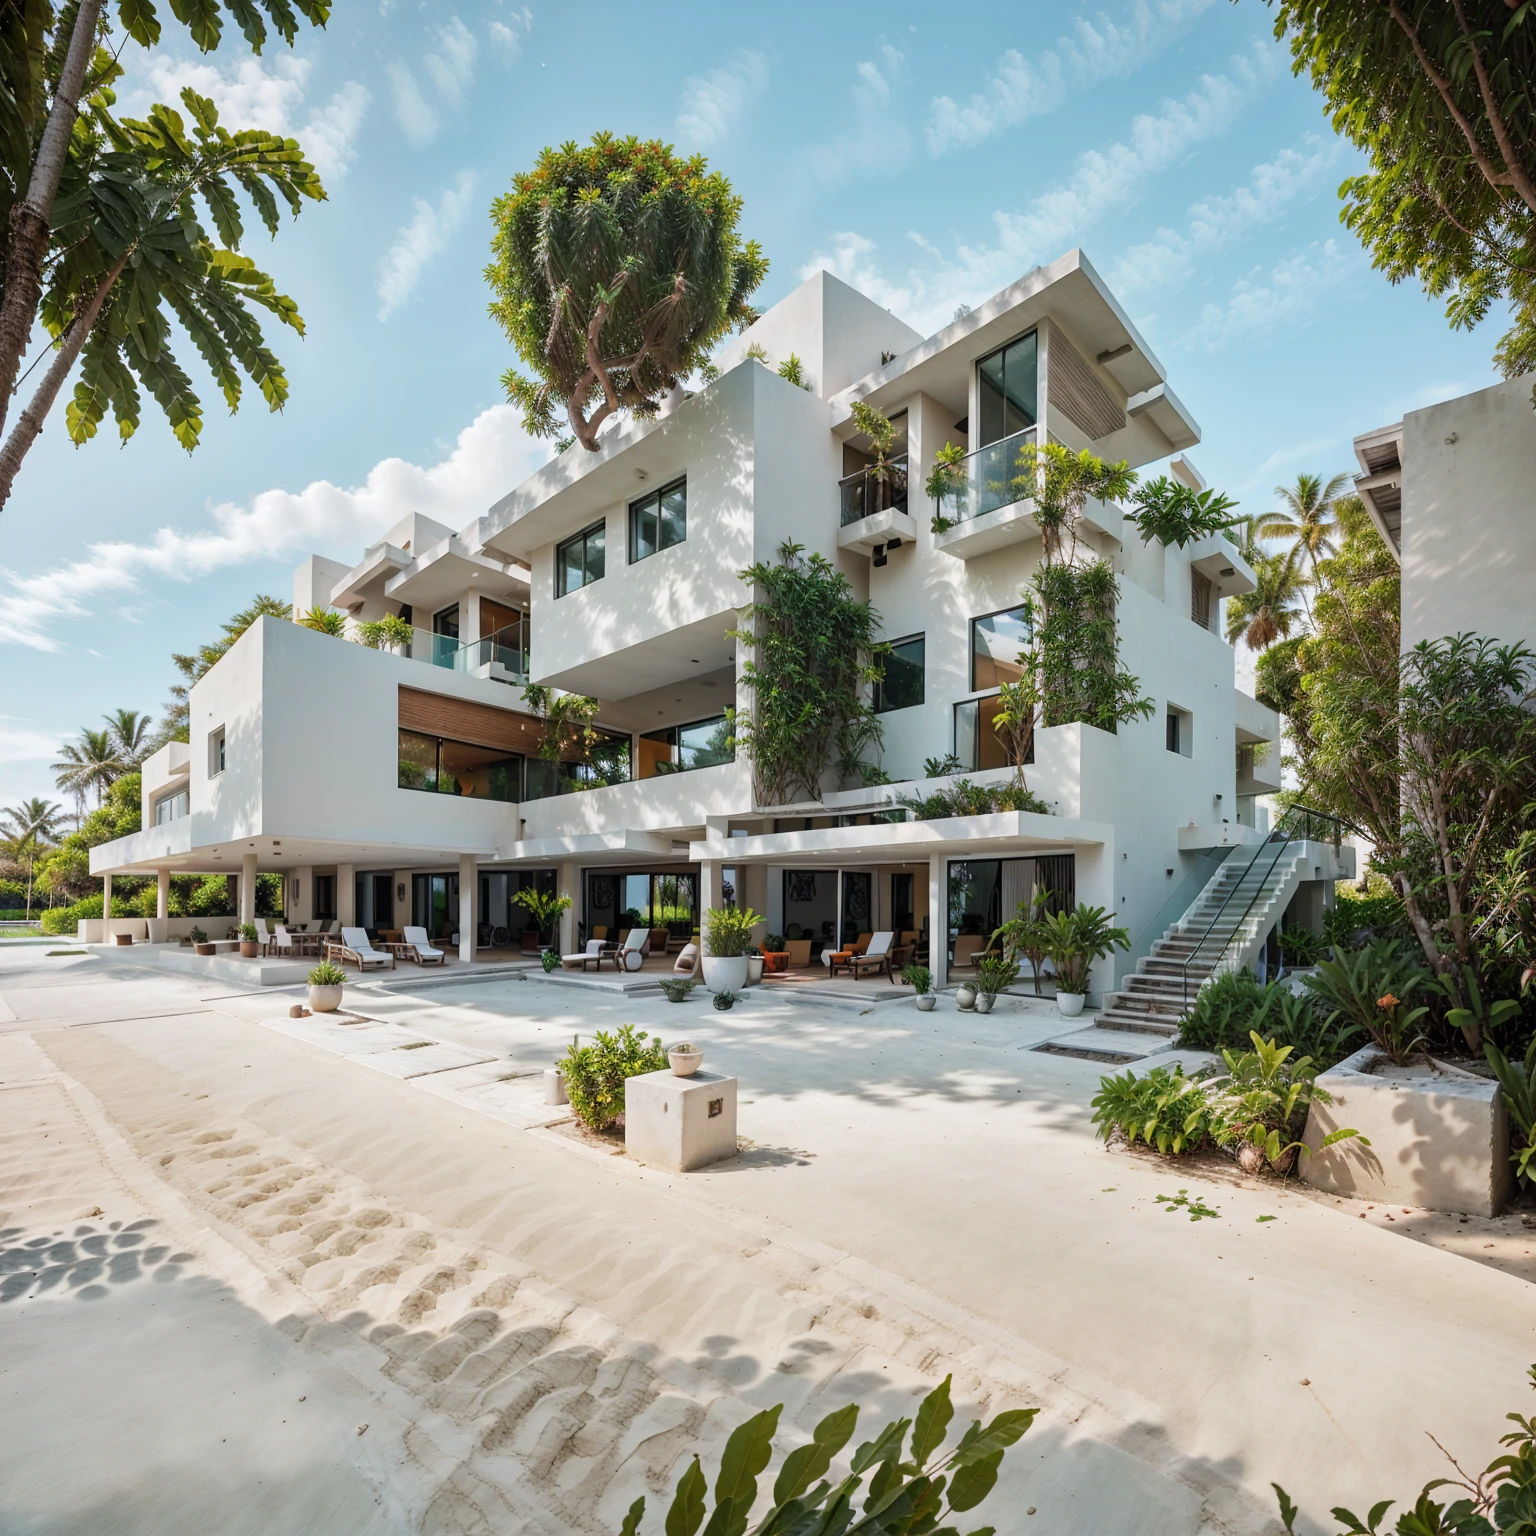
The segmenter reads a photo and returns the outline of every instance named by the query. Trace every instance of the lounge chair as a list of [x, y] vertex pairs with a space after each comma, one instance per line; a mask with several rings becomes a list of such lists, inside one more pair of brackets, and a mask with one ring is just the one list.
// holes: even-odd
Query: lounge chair
[[402, 941], [387, 946], [391, 954], [421, 965], [446, 963], [443, 951], [432, 946], [424, 926], [405, 926], [402, 931]]
[[987, 939], [980, 935], [960, 935], [955, 938], [951, 969], [962, 969], [973, 967], [977, 957], [986, 950]]
[[334, 918], [327, 918], [320, 922], [316, 932], [323, 935], [329, 934], [333, 926]]
[[594, 938], [589, 940], [584, 950], [561, 956], [561, 964], [563, 969], [577, 969], [585, 971], [589, 965], [599, 968], [606, 952], [611, 952], [612, 947], [607, 945], [601, 938]]
[[890, 974], [895, 935], [893, 931], [883, 931], [873, 934], [865, 953], [854, 955], [845, 963], [854, 979], [861, 979], [866, 975]]
[[650, 952], [651, 931], [647, 929], [637, 927], [628, 931], [623, 944], [613, 955], [616, 968], [621, 971], [638, 972], [643, 968], [644, 960]]
[[852, 957], [864, 954], [867, 950], [873, 937], [873, 932], [862, 932], [855, 942], [840, 949], [824, 949], [821, 959], [828, 968], [830, 974], [835, 975], [840, 966], [846, 966], [846, 962]]
[[658, 955], [666, 955], [671, 935], [669, 930], [664, 927], [655, 927], [650, 930], [650, 953]]
[[[267, 940], [267, 953], [275, 952], [292, 957], [296, 951], [293, 937], [282, 922], [277, 922]], [[258, 922], [258, 929], [262, 926]]]
[[699, 968], [700, 949], [696, 943], [688, 942], [677, 954], [673, 969], [675, 975], [689, 977], [694, 976]]
[[341, 942], [331, 939], [326, 946], [328, 956], [343, 962], [349, 960], [356, 964], [361, 971], [386, 966], [393, 970], [395, 962], [393, 954], [373, 949], [364, 929], [351, 927], [343, 927]]

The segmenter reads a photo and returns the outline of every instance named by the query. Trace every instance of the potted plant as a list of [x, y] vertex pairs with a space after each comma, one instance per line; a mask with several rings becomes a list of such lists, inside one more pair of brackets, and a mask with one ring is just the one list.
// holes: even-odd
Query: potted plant
[[747, 955], [748, 967], [747, 985], [755, 985], [761, 982], [765, 967], [765, 959], [762, 953], [754, 950]]
[[705, 948], [702, 960], [702, 980], [711, 992], [731, 991], [734, 995], [746, 986], [749, 973], [748, 957], [751, 947], [751, 929], [763, 919], [749, 908], [717, 907], [708, 911], [705, 928]]
[[114, 943], [118, 946], [131, 946], [133, 942], [132, 934], [120, 933], [113, 934]]
[[910, 963], [902, 968], [901, 979], [904, 983], [913, 987], [916, 998], [917, 1007], [921, 1011], [932, 1011], [936, 1004], [936, 996], [932, 990], [932, 974], [929, 968], [915, 963]]
[[957, 1004], [962, 1011], [974, 1011], [978, 993], [977, 984], [971, 980], [966, 980], [959, 983], [956, 990], [956, 996]]
[[985, 955], [977, 960], [978, 996], [976, 1002], [977, 1010], [983, 1013], [990, 1012], [998, 995], [1004, 992], [1018, 977], [1018, 962], [1007, 955]]
[[658, 978], [658, 984], [670, 1003], [683, 1003], [697, 982], [693, 977], [670, 976]]
[[239, 925], [238, 934], [240, 942], [239, 947], [242, 958], [250, 959], [258, 956], [260, 948], [259, 935], [254, 923], [247, 922]]
[[716, 991], [712, 999], [712, 1005], [718, 1011], [729, 1011], [737, 1000], [737, 994], [733, 990], [725, 989]]
[[1001, 943], [1003, 953], [1010, 958], [1022, 957], [1030, 964], [1035, 995], [1041, 996], [1041, 977], [1044, 964], [1049, 955], [1049, 938], [1046, 922], [1046, 910], [1051, 894], [1047, 888], [1039, 887], [1030, 902], [1019, 902], [1017, 917], [1006, 922], [992, 933], [990, 944]]
[[547, 948], [541, 951], [540, 960], [543, 969], [546, 975], [551, 973], [560, 967], [561, 961], [559, 954], [555, 950]]
[[210, 956], [216, 953], [215, 946], [209, 943], [207, 933], [199, 927], [193, 926], [188, 934], [197, 956]]
[[1129, 930], [1111, 924], [1108, 912], [1102, 908], [1079, 904], [1074, 910], [1049, 914], [1043, 919], [1048, 940], [1047, 950], [1056, 972], [1058, 1008], [1064, 1017], [1080, 1016], [1085, 1004], [1089, 969], [1095, 961], [1108, 957], [1117, 949], [1130, 949]]
[[704, 1053], [701, 1047], [687, 1042], [682, 1042], [668, 1048], [667, 1055], [673, 1074], [679, 1076], [690, 1076], [697, 1072], [702, 1063]]
[[788, 970], [789, 957], [784, 936], [779, 934], [767, 934], [764, 939], [761, 947], [765, 972], [772, 973]]
[[346, 974], [337, 963], [325, 959], [308, 971], [308, 999], [310, 1010], [318, 1013], [335, 1011], [341, 1003]]
[[[523, 908], [534, 923], [540, 942], [547, 945], [553, 945], [555, 926], [562, 914], [572, 906], [572, 898], [567, 894], [556, 895], [551, 892], [542, 892], [532, 887], [513, 893], [511, 902]], [[546, 964], [546, 971], [554, 968]], [[556, 964], [560, 963], [556, 955]]]

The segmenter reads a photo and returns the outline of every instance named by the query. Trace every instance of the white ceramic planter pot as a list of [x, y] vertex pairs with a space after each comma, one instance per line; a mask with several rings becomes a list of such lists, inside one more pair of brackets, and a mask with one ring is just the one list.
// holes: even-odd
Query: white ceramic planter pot
[[970, 1011], [974, 1009], [977, 995], [976, 989], [968, 983], [963, 983], [957, 989], [956, 995], [958, 1006], [964, 1011]]
[[1082, 1013], [1085, 1003], [1085, 994], [1064, 992], [1058, 991], [1056, 998], [1060, 1013], [1065, 1017], [1077, 1017]]
[[992, 995], [984, 993], [978, 993], [975, 1002], [975, 1011], [986, 1015], [991, 1012], [995, 999]]
[[337, 1010], [342, 1000], [343, 990], [342, 985], [325, 985], [321, 986], [311, 985], [308, 989], [309, 1006], [313, 1012], [329, 1012]]
[[723, 991], [739, 992], [747, 985], [749, 965], [747, 956], [718, 957], [706, 955], [702, 960], [702, 975], [705, 988], [714, 994]]
[[702, 1051], [685, 1052], [674, 1050], [668, 1050], [668, 1059], [673, 1074], [682, 1077], [691, 1076], [698, 1071], [704, 1058]]
[[755, 985], [761, 982], [764, 971], [764, 957], [760, 954], [747, 956], [748, 968], [747, 985]]
[[917, 996], [916, 1001], [919, 1011], [929, 1012], [934, 1010], [937, 999], [934, 993], [926, 993]]

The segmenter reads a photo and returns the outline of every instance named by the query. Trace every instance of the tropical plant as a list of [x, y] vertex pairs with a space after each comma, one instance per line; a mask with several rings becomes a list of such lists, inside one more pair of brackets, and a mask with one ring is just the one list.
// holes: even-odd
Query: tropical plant
[[82, 816], [87, 795], [94, 791], [98, 807], [102, 805], [107, 789], [127, 768], [109, 729], [95, 730], [84, 728], [75, 742], [65, 744], [60, 750], [60, 761], [51, 765], [57, 787], [74, 797], [77, 808], [77, 819]]
[[1006, 921], [992, 932], [988, 948], [1000, 944], [1004, 955], [1015, 960], [1021, 955], [1030, 963], [1035, 995], [1041, 995], [1041, 971], [1050, 952], [1051, 932], [1045, 921], [1052, 893], [1046, 888], [1038, 887], [1030, 901], [1018, 903], [1016, 917]]
[[104, 717], [119, 759], [125, 766], [125, 771], [139, 767], [149, 752], [151, 717], [131, 709], [118, 709]]
[[654, 415], [661, 398], [709, 360], [710, 350], [733, 328], [745, 328], [756, 316], [748, 301], [769, 268], [756, 242], [742, 242], [737, 229], [742, 204], [723, 175], [709, 172], [703, 156], [678, 160], [666, 145], [602, 132], [584, 147], [571, 142], [542, 150], [534, 170], [514, 176], [511, 190], [493, 203], [493, 259], [485, 274], [494, 294], [489, 313], [501, 324], [532, 377], [510, 370], [502, 378], [510, 399], [523, 410], [525, 431], [553, 437], [562, 412], [578, 442], [596, 452], [600, 425], [617, 411]]
[[1243, 1043], [1272, 993], [1249, 969], [1215, 975], [1202, 986], [1181, 1024], [1179, 1042], [1181, 1047], [1218, 1052], [1226, 1045]]
[[870, 704], [869, 690], [882, 676], [879, 616], [868, 602], [858, 601], [847, 578], [818, 552], [806, 556], [802, 545], [788, 540], [780, 546], [777, 563], [758, 562], [738, 574], [758, 595], [743, 611], [744, 628], [729, 632], [752, 652], [741, 674], [755, 701], [751, 716], [732, 717], [737, 736], [753, 763], [756, 800], [765, 805], [821, 799], [823, 778], [834, 766], [842, 783], [859, 776], [866, 753], [882, 744], [883, 732]]
[[1171, 1068], [1155, 1067], [1140, 1077], [1130, 1070], [1121, 1075], [1105, 1075], [1091, 1103], [1093, 1124], [1107, 1145], [1118, 1134], [1132, 1147], [1139, 1141], [1168, 1156], [1194, 1150], [1205, 1142], [1208, 1129], [1208, 1107], [1199, 1076], [1187, 1076], [1177, 1062]]
[[924, 759], [923, 766], [923, 776], [930, 779], [950, 776], [961, 772], [963, 766], [959, 757], [951, 752], [941, 757], [931, 756]]
[[1019, 967], [1016, 960], [1005, 955], [984, 955], [977, 959], [975, 966], [978, 992], [994, 998], [1003, 993], [1017, 980]]
[[[683, 1002], [697, 983], [693, 977], [658, 977], [658, 984], [669, 1001], [673, 1003]], [[672, 1049], [681, 1049], [684, 1047], [677, 1046]]]
[[925, 795], [899, 798], [898, 804], [905, 808], [915, 820], [933, 820], [964, 816], [987, 815], [1002, 811], [1023, 811], [1050, 815], [1051, 806], [1034, 792], [1016, 782], [1000, 785], [979, 785], [966, 778], [960, 778], [944, 788]]
[[315, 606], [306, 611], [297, 621], [300, 626], [314, 631], [332, 636], [339, 637], [345, 634], [346, 616], [337, 610]]
[[614, 1034], [598, 1030], [591, 1045], [582, 1046], [574, 1039], [559, 1067], [575, 1114], [590, 1130], [602, 1132], [615, 1122], [625, 1111], [625, 1082], [630, 1077], [667, 1068], [669, 1064], [659, 1037], [637, 1032], [632, 1024], [623, 1024]]
[[778, 376], [797, 387], [810, 391], [811, 384], [806, 380], [802, 361], [796, 353], [791, 351], [786, 359], [781, 363], [776, 371]]
[[1492, 309], [1508, 302], [1512, 322], [1494, 352], [1494, 363], [1508, 379], [1536, 369], [1536, 105], [1526, 87], [1536, 68], [1530, 11], [1493, 0], [1405, 0], [1363, 8], [1353, 0], [1279, 0], [1275, 35], [1289, 34], [1294, 72], [1308, 72], [1332, 122], [1368, 159], [1368, 169], [1342, 183], [1343, 219], [1371, 253], [1374, 265], [1394, 284], [1415, 276], [1431, 297], [1444, 298], [1450, 326], [1470, 330]]
[[738, 994], [730, 989], [722, 989], [712, 994], [712, 1007], [718, 1011], [730, 1011], [738, 999]]
[[1427, 1006], [1409, 1007], [1409, 1000], [1429, 983], [1432, 977], [1407, 947], [1392, 939], [1381, 939], [1352, 954], [1335, 947], [1329, 959], [1319, 960], [1315, 970], [1304, 978], [1304, 985], [1323, 1007], [1333, 1009], [1329, 1017], [1358, 1027], [1398, 1065], [1407, 1063], [1427, 1038], [1418, 1021], [1428, 1013]]
[[1297, 1053], [1311, 1058], [1324, 1071], [1351, 1054], [1353, 1038], [1362, 1034], [1362, 1027], [1325, 1011], [1315, 1003], [1312, 993], [1294, 993], [1287, 981], [1260, 983], [1249, 970], [1223, 973], [1204, 984], [1181, 1026], [1179, 1040], [1181, 1047], [1219, 1052], [1229, 1047], [1241, 1048], [1253, 1032], [1294, 1049]]
[[0, 835], [4, 836], [10, 856], [18, 860], [25, 858], [27, 866], [25, 908], [27, 919], [31, 918], [34, 870], [37, 855], [57, 839], [64, 814], [61, 806], [40, 797], [32, 797], [0, 812]]
[[[560, 693], [549, 686], [527, 683], [522, 688], [523, 700], [543, 723], [537, 753], [540, 759], [569, 767], [582, 767], [590, 764], [599, 741], [599, 734], [593, 722], [600, 704], [596, 699], [573, 693]], [[571, 788], [585, 787], [580, 779], [572, 778], [567, 786]]]
[[1140, 695], [1139, 680], [1119, 665], [1117, 622], [1118, 581], [1108, 561], [1094, 560], [1084, 564], [1041, 564], [1032, 579], [1041, 617], [1036, 632], [1042, 722], [1048, 727], [1081, 721], [1112, 733], [1123, 723], [1152, 715], [1153, 701]]
[[761, 946], [762, 953], [784, 953], [785, 938], [782, 934], [770, 933], [764, 936]]
[[254, 922], [246, 922], [238, 925], [238, 936], [243, 942], [250, 943], [258, 942], [259, 934]]
[[359, 642], [370, 649], [392, 648], [409, 645], [415, 633], [412, 624], [399, 615], [387, 615], [382, 619], [363, 622], [357, 626], [356, 637]]
[[546, 975], [553, 973], [561, 964], [560, 956], [551, 949], [544, 949], [540, 955], [540, 962], [543, 970]]
[[1160, 476], [1139, 486], [1132, 501], [1131, 518], [1144, 541], [1182, 548], [1190, 542], [1234, 527], [1241, 520], [1230, 515], [1237, 502], [1213, 489], [1197, 490], [1166, 476]]
[[1447, 1009], [1446, 1022], [1450, 1027], [1460, 1030], [1471, 1051], [1479, 1050], [1492, 1033], [1521, 1016], [1521, 1004], [1513, 999], [1495, 1000], [1486, 1008], [1472, 967], [1468, 965], [1463, 970], [1460, 987], [1453, 990], [1445, 978], [1436, 978], [1437, 984], [1450, 1002], [1461, 1004]]
[[[341, 972], [343, 979], [345, 974], [340, 967], [328, 961], [311, 968], [309, 975], [310, 983], [316, 985], [340, 984], [327, 982], [315, 982], [313, 978], [317, 970], [327, 975], [332, 971]], [[193, 925], [189, 930], [188, 936], [193, 944], [202, 944], [207, 942], [207, 932], [199, 926]]]
[[1043, 914], [1048, 953], [1056, 972], [1058, 994], [1086, 994], [1088, 972], [1093, 963], [1131, 945], [1128, 929], [1111, 924], [1107, 909], [1079, 903], [1073, 910]]
[[901, 981], [905, 984], [911, 986], [918, 996], [926, 995], [932, 988], [932, 972], [928, 967], [914, 963], [909, 963], [903, 967], [900, 973]]
[[[1314, 1155], [1301, 1140], [1311, 1102], [1331, 1104], [1331, 1096], [1315, 1082], [1319, 1068], [1308, 1056], [1293, 1057], [1293, 1047], [1266, 1040], [1256, 1030], [1249, 1035], [1252, 1050], [1238, 1052], [1223, 1048], [1225, 1075], [1213, 1081], [1207, 1089], [1209, 1135], [1219, 1146], [1236, 1151], [1247, 1172], [1255, 1171], [1260, 1158], [1279, 1174], [1288, 1172], [1297, 1154]], [[1354, 1138], [1367, 1147], [1370, 1141], [1353, 1128], [1339, 1128], [1322, 1137], [1316, 1150], [1320, 1153], [1340, 1142]]]
[[958, 444], [945, 444], [936, 450], [925, 490], [936, 506], [931, 521], [931, 531], [937, 535], [954, 528], [954, 521], [944, 515], [943, 509], [946, 502], [956, 500], [965, 485], [965, 472], [962, 466], [967, 456], [967, 448]]
[[874, 459], [869, 471], [877, 480], [886, 481], [890, 475], [888, 456], [893, 445], [896, 428], [886, 415], [863, 400], [854, 400], [849, 408], [857, 432], [869, 438]]
[[[69, 414], [69, 433], [77, 443], [90, 436], [110, 400], [123, 438], [137, 426], [139, 401], [135, 373], [153, 394], [185, 447], [195, 445], [201, 414], [197, 398], [167, 349], [171, 312], [203, 353], [232, 406], [238, 398], [240, 368], [260, 379], [274, 409], [287, 391], [280, 371], [246, 305], [255, 301], [296, 324], [296, 310], [238, 250], [242, 227], [234, 188], [243, 189], [271, 229], [277, 226], [275, 187], [297, 212], [299, 197], [324, 195], [293, 141], [255, 130], [232, 136], [218, 125], [212, 103], [187, 90], [182, 97], [195, 122], [190, 132], [175, 111], [157, 104], [144, 121], [113, 118], [114, 83], [125, 73], [119, 59], [129, 39], [148, 49], [161, 39], [159, 15], [149, 0], [118, 0], [117, 17], [126, 36], [115, 40], [101, 0], [59, 7], [42, 0], [20, 0], [6, 9], [0, 79], [7, 110], [0, 140], [0, 271], [0, 427], [17, 386], [23, 356], [35, 329], [52, 338], [52, 360], [0, 452], [0, 505], [8, 496], [17, 471], [78, 357], [83, 370]], [[317, 26], [328, 18], [327, 0], [253, 0], [233, 8], [249, 46], [258, 54], [271, 26], [291, 45], [297, 34], [296, 10]], [[171, 6], [204, 53], [219, 46], [223, 25], [215, 5]], [[202, 230], [198, 198], [211, 214], [222, 248]]]
[[1322, 935], [1300, 924], [1290, 924], [1282, 927], [1278, 938], [1283, 958], [1288, 965], [1302, 968], [1312, 966], [1321, 955], [1325, 942]]
[[551, 932], [562, 915], [573, 905], [572, 898], [567, 894], [556, 895], [530, 886], [511, 894], [510, 901], [528, 913], [539, 935]]
[[[771, 1504], [748, 1532], [750, 1512], [757, 1499], [757, 1480], [770, 1464], [782, 1404], [746, 1419], [728, 1438], [714, 1485], [711, 1512], [709, 1483], [696, 1455], [679, 1480], [664, 1524], [668, 1536], [692, 1536], [703, 1525], [709, 1536], [833, 1536], [905, 1536], [910, 1533], [958, 1530], [950, 1518], [980, 1506], [995, 1486], [1003, 1456], [1031, 1427], [1038, 1409], [1006, 1410], [987, 1423], [974, 1421], [950, 1450], [942, 1450], [953, 1418], [950, 1375], [921, 1401], [913, 1418], [894, 1420], [854, 1451], [848, 1476], [828, 1480], [832, 1462], [854, 1436], [859, 1410], [854, 1403], [832, 1412], [816, 1425], [808, 1442], [788, 1452], [774, 1481]], [[638, 1536], [647, 1505], [643, 1496], [630, 1505], [619, 1536]], [[861, 1512], [855, 1500], [867, 1475], [871, 1476]], [[973, 1536], [986, 1536], [993, 1528], [984, 1526]]]
[[162, 711], [154, 745], [158, 748], [171, 740], [187, 741], [189, 737], [189, 698], [191, 689], [260, 618], [292, 620], [293, 604], [274, 596], [259, 593], [247, 607], [234, 614], [223, 626], [220, 638], [202, 646], [193, 654], [172, 654], [172, 661], [183, 680], [170, 688], [170, 701]]
[[1536, 1159], [1536, 1038], [1532, 1038], [1523, 1060], [1509, 1058], [1490, 1040], [1484, 1042], [1483, 1051], [1499, 1082], [1502, 1096], [1518, 1136], [1512, 1133], [1510, 1157], [1518, 1179], [1525, 1184], [1536, 1183], [1536, 1171], [1532, 1168]]
[[705, 953], [713, 957], [738, 957], [752, 953], [751, 929], [765, 920], [751, 909], [731, 906], [718, 906], [708, 909], [705, 920]]
[[1276, 486], [1273, 493], [1282, 502], [1282, 509], [1258, 517], [1255, 531], [1259, 538], [1284, 541], [1289, 544], [1289, 553], [1306, 561], [1313, 581], [1317, 581], [1319, 558], [1336, 556], [1338, 552], [1339, 519], [1334, 505], [1350, 492], [1351, 480], [1347, 474], [1337, 474], [1324, 483], [1320, 476], [1302, 472], [1293, 487]]
[[1375, 938], [1393, 937], [1411, 942], [1411, 936], [1406, 926], [1404, 908], [1400, 897], [1377, 876], [1379, 890], [1362, 896], [1352, 895], [1342, 887], [1336, 887], [1334, 905], [1325, 914], [1322, 928], [1325, 944], [1353, 950]]
[[1254, 589], [1228, 599], [1225, 614], [1226, 639], [1235, 646], [1241, 639], [1252, 651], [1264, 651], [1279, 640], [1289, 638], [1300, 620], [1306, 580], [1301, 571], [1295, 550], [1282, 554], [1258, 552], [1252, 561], [1256, 582]]
[[[308, 970], [307, 979], [308, 985], [318, 987], [343, 986], [347, 979], [347, 974], [339, 964], [329, 960], [323, 960]], [[205, 942], [206, 937], [201, 929], [193, 928], [190, 935], [195, 942]], [[254, 925], [251, 926], [254, 938]]]
[[[1331, 1513], [1341, 1526], [1339, 1536], [1384, 1536], [1389, 1531], [1401, 1536], [1530, 1536], [1536, 1521], [1536, 1421], [1512, 1412], [1504, 1417], [1517, 1427], [1501, 1437], [1500, 1444], [1507, 1448], [1479, 1474], [1470, 1474], [1435, 1440], [1456, 1475], [1432, 1480], [1425, 1484], [1416, 1501], [1391, 1526], [1384, 1525], [1394, 1501], [1385, 1499], [1374, 1504], [1364, 1520], [1346, 1508], [1336, 1506]], [[1283, 1529], [1295, 1536], [1298, 1509], [1280, 1484], [1274, 1483]], [[1457, 1491], [1452, 1503], [1441, 1504], [1430, 1496], [1446, 1487]], [[1536, 1386], [1536, 1365], [1527, 1373]], [[1309, 1520], [1307, 1530], [1316, 1529]]]

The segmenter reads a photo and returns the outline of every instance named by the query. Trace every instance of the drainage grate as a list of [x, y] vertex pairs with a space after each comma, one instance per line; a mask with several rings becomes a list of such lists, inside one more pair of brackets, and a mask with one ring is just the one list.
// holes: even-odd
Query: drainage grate
[[1052, 1042], [1047, 1042], [1032, 1048], [1036, 1052], [1076, 1058], [1111, 1065], [1123, 1065], [1133, 1063], [1144, 1058], [1126, 1053], [1066, 1046]]

